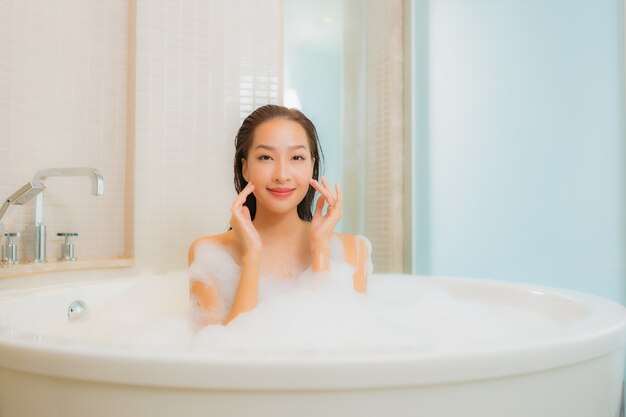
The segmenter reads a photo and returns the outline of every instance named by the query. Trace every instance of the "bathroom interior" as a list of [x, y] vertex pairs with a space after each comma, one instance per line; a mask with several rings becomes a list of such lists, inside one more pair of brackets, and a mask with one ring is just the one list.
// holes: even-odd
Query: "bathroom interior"
[[[8, 198], [30, 182], [34, 192], [0, 210], [1, 248], [0, 293], [38, 285], [40, 278], [86, 273], [112, 278], [149, 273], [161, 275], [187, 269], [187, 251], [194, 238], [226, 231], [235, 194], [233, 179], [234, 136], [243, 119], [256, 107], [270, 103], [300, 108], [316, 125], [324, 155], [324, 173], [332, 185], [339, 182], [344, 190], [345, 210], [336, 232], [367, 235], [371, 242], [374, 273], [454, 277], [562, 289], [599, 297], [626, 306], [626, 112], [624, 0], [504, 0], [0, 0], [0, 188], [0, 198]], [[623, 417], [622, 409], [608, 408], [588, 417]], [[0, 396], [10, 381], [0, 376]], [[624, 379], [622, 353], [619, 374]], [[0, 402], [0, 417], [8, 415]]]

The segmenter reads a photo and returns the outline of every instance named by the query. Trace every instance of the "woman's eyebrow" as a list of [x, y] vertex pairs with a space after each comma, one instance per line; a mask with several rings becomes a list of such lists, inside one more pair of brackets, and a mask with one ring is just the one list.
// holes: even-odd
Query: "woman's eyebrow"
[[[255, 150], [261, 148], [268, 149], [266, 150], [274, 151], [276, 148], [272, 146], [266, 145], [261, 144], [256, 147]], [[293, 145], [295, 146], [290, 146], [287, 148], [292, 149], [299, 149], [301, 148], [306, 150], [307, 148], [303, 145]]]

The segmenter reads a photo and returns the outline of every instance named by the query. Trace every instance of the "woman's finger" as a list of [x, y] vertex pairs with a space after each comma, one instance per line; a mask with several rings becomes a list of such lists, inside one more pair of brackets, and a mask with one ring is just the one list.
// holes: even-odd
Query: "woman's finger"
[[242, 213], [245, 220], [251, 221], [251, 215], [248, 207], [247, 206], [243, 206], [242, 209]]
[[322, 195], [318, 198], [314, 212], [314, 216], [315, 215], [319, 213], [319, 215], [322, 215], [323, 205], [324, 207], [325, 201], [326, 201], [324, 196]]
[[324, 176], [321, 176], [321, 179], [324, 189], [330, 192], [332, 191], [330, 187], [328, 182]]
[[[318, 181], [313, 180], [315, 184], [312, 184], [316, 190], [317, 190], [324, 196], [325, 196], [326, 201], [329, 202], [329, 206], [333, 206], [335, 199], [333, 194], [327, 188], [328, 183], [326, 181], [326, 185], [322, 186]], [[325, 182], [325, 180], [323, 176], [322, 177], [322, 181]]]
[[254, 186], [250, 181], [239, 194], [235, 199], [232, 206], [231, 205], [231, 210], [234, 210], [244, 205], [248, 195], [254, 191]]
[[315, 179], [311, 179], [310, 182], [311, 186], [315, 189], [322, 195], [326, 195], [326, 191], [324, 187], [316, 180]]
[[323, 175], [322, 178], [322, 182], [327, 193], [328, 194], [329, 194], [331, 198], [326, 197], [329, 203], [329, 206], [334, 206], [336, 201], [335, 202], [335, 197], [332, 192], [332, 189], [330, 185]]
[[341, 210], [342, 204], [342, 195], [339, 183], [337, 183], [335, 187], [336, 189], [337, 197], [336, 201], [336, 205], [335, 205], [337, 209]]
[[324, 189], [320, 182], [312, 178], [310, 178], [310, 185], [314, 187], [314, 188], [320, 192]]
[[246, 199], [248, 195], [249, 195], [254, 191], [255, 187], [250, 181], [244, 188], [240, 194], [244, 202], [245, 202]]

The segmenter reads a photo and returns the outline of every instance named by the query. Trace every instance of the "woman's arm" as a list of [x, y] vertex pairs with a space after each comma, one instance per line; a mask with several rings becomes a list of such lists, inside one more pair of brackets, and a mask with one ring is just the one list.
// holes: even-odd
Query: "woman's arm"
[[[196, 305], [195, 307], [201, 310], [200, 314], [198, 314], [198, 321], [200, 321], [203, 326], [210, 324], [215, 324], [221, 322], [217, 319], [218, 295], [216, 289], [212, 286], [207, 285], [197, 277], [193, 276], [190, 276], [190, 298]], [[190, 247], [188, 254], [188, 266], [191, 267], [195, 258], [195, 249], [196, 241]]]
[[327, 271], [330, 265], [329, 254], [329, 248], [328, 243], [326, 240], [325, 242], [313, 243], [311, 245], [311, 259], [312, 257], [311, 267], [313, 272], [320, 272]]
[[227, 315], [224, 324], [227, 324], [241, 313], [254, 309], [256, 307], [258, 299], [258, 278], [259, 272], [260, 256], [256, 255], [249, 255], [243, 257], [241, 268], [240, 280], [238, 286], [230, 311]]
[[367, 273], [368, 249], [364, 240], [354, 235], [338, 234], [342, 241], [344, 251], [345, 261], [349, 263], [355, 267], [355, 271], [353, 275], [353, 284], [355, 291], [362, 293], [366, 293], [367, 289]]
[[[214, 324], [226, 324], [236, 317], [240, 313], [251, 310], [257, 305], [259, 262], [259, 256], [254, 255], [244, 256], [242, 262], [239, 283], [230, 310], [224, 319], [216, 319], [219, 300], [217, 291], [215, 287], [207, 284], [196, 277], [190, 276], [190, 295], [192, 299], [196, 301], [196, 306], [202, 310], [201, 316], [203, 325]], [[195, 259], [195, 243], [190, 248], [188, 257], [189, 267]]]
[[367, 275], [366, 266], [368, 259], [368, 250], [366, 245], [364, 241], [356, 236], [352, 236], [355, 242], [354, 246], [356, 250], [355, 259], [355, 270], [353, 278], [353, 283], [355, 291], [365, 294], [367, 290]]
[[230, 309], [225, 319], [225, 324], [227, 324], [241, 313], [254, 309], [257, 305], [260, 256], [263, 245], [260, 236], [253, 223], [249, 209], [245, 204], [247, 196], [253, 193], [255, 187], [250, 181], [246, 186], [239, 194], [231, 207], [231, 218], [229, 222], [242, 249], [243, 256], [242, 257], [239, 283]]
[[[309, 233], [309, 237], [311, 245], [311, 268], [313, 272], [320, 272], [327, 271], [330, 265], [329, 250], [329, 240], [332, 234], [333, 230], [340, 218], [342, 213], [342, 196], [339, 184], [335, 186], [337, 197], [333, 194], [332, 189], [326, 180], [322, 175], [322, 184], [311, 178], [309, 181], [311, 186], [321, 193], [317, 201], [313, 216]], [[326, 215], [322, 213], [325, 204], [328, 204]]]
[[[204, 273], [199, 273], [197, 269], [200, 265], [190, 269], [189, 286], [190, 297], [198, 310], [197, 314], [198, 320], [202, 325], [215, 324], [226, 324], [243, 312], [251, 310], [257, 306], [259, 264], [260, 256], [256, 251], [243, 257], [239, 271], [239, 282], [236, 290], [232, 296], [232, 303], [224, 300], [217, 287], [211, 281], [217, 277], [208, 280]], [[196, 244], [201, 241], [221, 246], [226, 246], [222, 236], [213, 236], [209, 238], [203, 238], [193, 243], [189, 249], [188, 261], [190, 268], [195, 260]], [[197, 276], [192, 275], [194, 270], [196, 271]], [[235, 279], [234, 275], [229, 279]]]

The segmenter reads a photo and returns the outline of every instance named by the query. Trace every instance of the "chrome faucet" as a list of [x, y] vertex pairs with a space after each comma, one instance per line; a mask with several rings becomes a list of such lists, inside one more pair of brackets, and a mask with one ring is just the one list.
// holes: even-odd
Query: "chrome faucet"
[[45, 186], [41, 181], [33, 180], [22, 187], [6, 199], [3, 204], [0, 208], [0, 221], [6, 212], [10, 205], [22, 205], [29, 201], [36, 196], [41, 194], [41, 192], [45, 190]]
[[[89, 176], [92, 181], [92, 194], [98, 196], [102, 196], [104, 191], [104, 181], [102, 175], [97, 169], [89, 168], [53, 168], [38, 171], [33, 177], [33, 181], [38, 181], [42, 183], [49, 177], [56, 176]], [[47, 262], [46, 253], [46, 227], [43, 223], [43, 193], [39, 193], [36, 197], [35, 224], [35, 257], [34, 262], [42, 263]]]
[[[0, 208], [0, 221], [10, 206], [11, 205], [22, 205], [33, 199], [35, 197], [41, 195], [45, 188], [44, 184], [40, 181], [34, 180], [25, 185], [15, 192], [5, 200]], [[6, 238], [6, 245], [1, 264], [4, 266], [13, 265], [17, 263], [17, 246], [13, 243], [12, 239], [19, 236], [19, 233], [4, 232], [4, 223], [0, 222], [0, 233]]]

